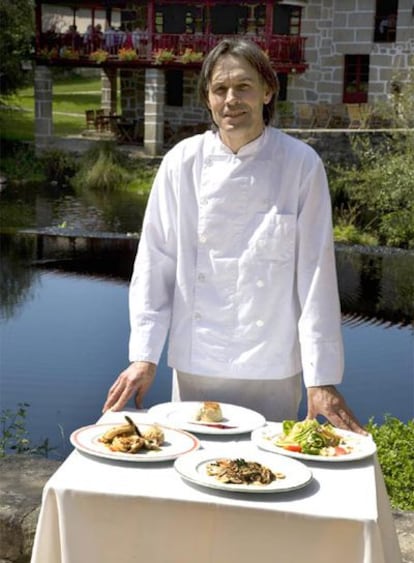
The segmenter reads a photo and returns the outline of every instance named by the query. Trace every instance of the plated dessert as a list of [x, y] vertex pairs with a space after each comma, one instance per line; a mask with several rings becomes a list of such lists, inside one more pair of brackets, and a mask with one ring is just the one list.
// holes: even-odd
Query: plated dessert
[[201, 403], [195, 414], [195, 420], [198, 421], [213, 423], [217, 422], [221, 422], [223, 419], [223, 415], [220, 403], [211, 401], [206, 401]]
[[154, 421], [160, 424], [164, 424], [199, 434], [215, 434], [219, 435], [232, 434], [239, 434], [249, 432], [264, 425], [266, 421], [264, 417], [259, 413], [250, 409], [236, 405], [211, 401], [198, 402], [196, 401], [184, 401], [180, 402], [174, 402], [162, 403], [154, 406], [149, 409], [148, 414]]

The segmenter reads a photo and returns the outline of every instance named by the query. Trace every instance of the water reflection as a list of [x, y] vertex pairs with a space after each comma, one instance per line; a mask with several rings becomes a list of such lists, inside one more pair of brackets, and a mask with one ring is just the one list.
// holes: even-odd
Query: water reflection
[[372, 249], [342, 246], [338, 245], [336, 255], [338, 278], [342, 312], [349, 322], [366, 321], [395, 324], [403, 326], [410, 325], [414, 320], [414, 253], [385, 249]]
[[[55, 192], [22, 188], [18, 191], [6, 190], [0, 197], [1, 228], [0, 301], [0, 324], [1, 408], [15, 409], [18, 402], [30, 402], [28, 427], [35, 442], [39, 443], [47, 436], [65, 456], [71, 449], [68, 439], [71, 430], [95, 421], [99, 416], [103, 398], [114, 377], [127, 364], [128, 318], [127, 291], [138, 240], [137, 235], [145, 207], [145, 197], [123, 194], [115, 196], [86, 194], [81, 198], [58, 187]], [[380, 423], [385, 412], [406, 420], [414, 416], [413, 320], [414, 316], [414, 253], [375, 249], [351, 248], [338, 245], [336, 255], [341, 304], [344, 317], [343, 330], [346, 355], [346, 377], [341, 389], [364, 424], [373, 415]], [[170, 399], [170, 372], [163, 354], [155, 383], [147, 396], [147, 406]], [[60, 428], [65, 435], [61, 447]]]
[[[74, 429], [94, 422], [99, 416], [104, 397], [114, 378], [127, 363], [128, 323], [128, 282], [137, 243], [136, 239], [115, 236], [107, 238], [47, 235], [42, 238], [26, 235], [1, 235], [1, 307], [0, 312], [1, 408], [14, 409], [19, 402], [28, 402], [30, 406], [27, 426], [34, 443], [40, 443], [47, 437], [58, 450], [58, 455], [65, 456], [71, 451], [69, 436]], [[339, 267], [343, 296], [348, 308], [346, 318], [354, 321], [344, 323], [346, 377], [341, 389], [363, 424], [373, 415], [380, 423], [385, 412], [406, 420], [414, 416], [413, 331], [407, 326], [413, 303], [404, 304], [397, 298], [399, 318], [392, 310], [393, 297], [405, 283], [393, 285], [390, 270], [392, 264], [396, 274], [395, 258], [374, 268], [376, 283], [363, 286], [368, 274], [362, 275], [356, 267], [366, 259], [339, 252]], [[155, 382], [146, 399], [146, 406], [170, 400], [171, 374], [163, 353]], [[410, 268], [400, 267], [399, 271], [410, 273]], [[299, 416], [306, 415], [303, 404]], [[371, 326], [372, 321], [381, 326]], [[372, 295], [374, 287], [379, 291]], [[386, 296], [389, 287], [392, 294]]]
[[[107, 276], [129, 281], [131, 274], [139, 237], [112, 233], [95, 234], [61, 228], [50, 228], [42, 230], [26, 230], [16, 235], [1, 235], [2, 261], [1, 307], [4, 315], [10, 315], [14, 307], [25, 298], [25, 294], [30, 295], [30, 280], [35, 275], [36, 267], [59, 269], [65, 271]], [[384, 251], [338, 246], [336, 256], [341, 306], [345, 322], [356, 324], [360, 322], [380, 323], [403, 326], [412, 325], [414, 318], [414, 253], [391, 251]], [[32, 268], [26, 267], [30, 263]]]

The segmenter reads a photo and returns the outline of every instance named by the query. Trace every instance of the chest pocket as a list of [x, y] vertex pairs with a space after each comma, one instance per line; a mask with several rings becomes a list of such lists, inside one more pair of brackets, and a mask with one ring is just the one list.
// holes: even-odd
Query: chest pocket
[[253, 255], [256, 259], [277, 262], [286, 262], [293, 259], [295, 243], [296, 218], [294, 215], [280, 214], [276, 214], [269, 215], [263, 215], [263, 219], [255, 234], [252, 247]]

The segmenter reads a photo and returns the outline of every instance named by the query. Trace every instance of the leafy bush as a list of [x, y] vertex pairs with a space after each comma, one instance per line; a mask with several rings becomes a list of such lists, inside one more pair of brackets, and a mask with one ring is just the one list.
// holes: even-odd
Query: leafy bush
[[47, 181], [51, 182], [55, 182], [61, 185], [68, 183], [71, 177], [73, 177], [78, 167], [76, 160], [73, 156], [61, 150], [55, 149], [50, 149], [43, 152], [40, 157], [40, 161], [43, 167], [44, 173]]
[[31, 406], [27, 403], [19, 403], [17, 411], [12, 411], [8, 409], [4, 410], [0, 413], [0, 458], [12, 453], [19, 454], [32, 454], [41, 455], [47, 457], [50, 452], [56, 448], [49, 446], [49, 441], [46, 437], [42, 444], [35, 446], [31, 443], [28, 432], [26, 428], [27, 407]]
[[384, 419], [384, 424], [379, 425], [371, 418], [366, 428], [372, 435], [377, 447], [377, 453], [379, 461], [384, 477], [385, 483], [392, 507], [396, 509], [405, 510], [414, 510], [414, 418], [405, 424], [397, 418], [386, 415]]
[[379, 244], [404, 248], [414, 248], [414, 182], [414, 133], [408, 133], [403, 136], [392, 135], [385, 139], [380, 146], [376, 146], [367, 139], [357, 135], [353, 140], [353, 149], [359, 163], [349, 168], [336, 167], [329, 170], [335, 224], [352, 225], [376, 238]]
[[45, 180], [45, 174], [41, 163], [35, 154], [34, 146], [29, 143], [7, 141], [9, 142], [1, 142], [0, 149], [1, 153], [0, 166], [1, 173], [6, 177], [8, 181], [18, 183], [30, 181], [31, 182], [38, 181], [40, 182]]

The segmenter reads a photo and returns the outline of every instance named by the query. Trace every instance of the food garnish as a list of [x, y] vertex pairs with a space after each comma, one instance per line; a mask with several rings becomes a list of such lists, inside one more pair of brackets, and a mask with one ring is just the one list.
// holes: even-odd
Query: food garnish
[[290, 451], [311, 455], [317, 455], [329, 457], [344, 455], [351, 453], [352, 448], [341, 435], [335, 432], [334, 427], [328, 422], [321, 424], [315, 419], [309, 419], [302, 421], [285, 420], [282, 424], [283, 433], [275, 438], [271, 436], [272, 444]]
[[267, 485], [278, 479], [285, 479], [285, 474], [278, 472], [274, 472], [268, 468], [257, 462], [251, 461], [247, 461], [242, 458], [232, 459], [227, 459], [223, 458], [209, 463], [206, 468], [208, 476], [213, 476], [221, 482], [229, 484], [260, 485]]
[[233, 429], [237, 428], [237, 426], [233, 426], [221, 423], [210, 423], [198, 421], [189, 421], [189, 423], [202, 426], [226, 430], [227, 429]]
[[164, 441], [164, 432], [158, 425], [152, 425], [142, 433], [129, 416], [124, 416], [128, 423], [113, 427], [103, 434], [98, 440], [106, 445], [112, 452], [136, 453], [142, 450], [159, 450]]

